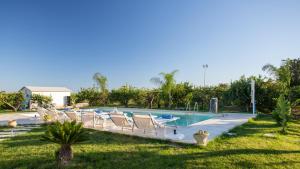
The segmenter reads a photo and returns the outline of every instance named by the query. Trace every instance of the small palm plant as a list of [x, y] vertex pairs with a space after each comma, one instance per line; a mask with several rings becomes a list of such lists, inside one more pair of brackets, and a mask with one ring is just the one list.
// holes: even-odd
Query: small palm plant
[[57, 121], [52, 125], [48, 126], [47, 130], [43, 136], [42, 135], [42, 140], [47, 141], [49, 141], [55, 143], [60, 144], [60, 147], [56, 153], [56, 157], [59, 165], [63, 166], [67, 165], [72, 158], [73, 158], [72, 145], [81, 142], [86, 141], [87, 139], [86, 135], [88, 135], [83, 127], [82, 123], [77, 123], [74, 121], [70, 122], [66, 121], [63, 123], [61, 123]]
[[273, 112], [273, 116], [279, 126], [280, 125], [282, 127], [281, 131], [282, 133], [286, 133], [286, 129], [289, 121], [291, 117], [291, 107], [290, 103], [286, 100], [285, 101], [284, 95], [280, 95], [280, 96], [277, 101], [277, 105], [275, 110]]

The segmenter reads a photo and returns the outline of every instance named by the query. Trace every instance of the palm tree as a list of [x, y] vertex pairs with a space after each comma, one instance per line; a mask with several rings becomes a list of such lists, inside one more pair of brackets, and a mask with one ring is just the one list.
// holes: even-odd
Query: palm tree
[[299, 78], [298, 75], [297, 77], [299, 71], [298, 68], [300, 64], [300, 59], [296, 59], [292, 60], [288, 59], [286, 60], [284, 60], [282, 65], [278, 68], [270, 64], [263, 66], [262, 70], [267, 72], [271, 75], [274, 76], [281, 86], [282, 90], [281, 88], [283, 94], [288, 97], [292, 107], [294, 108], [298, 106], [296, 105], [300, 105], [300, 99], [294, 98], [294, 100], [291, 96], [291, 92], [292, 94], [293, 90], [292, 88], [298, 86], [296, 85]]
[[93, 80], [98, 84], [100, 92], [106, 92], [107, 90], [107, 77], [106, 77], [100, 73], [95, 73], [93, 77]]
[[167, 96], [168, 100], [168, 108], [171, 108], [172, 104], [172, 90], [174, 87], [176, 83], [175, 80], [175, 75], [178, 71], [179, 70], [175, 70], [169, 73], [166, 73], [162, 72], [158, 75], [162, 76], [162, 78], [158, 77], [154, 77], [149, 80], [152, 82], [160, 86], [163, 94], [165, 96]]
[[86, 132], [83, 127], [82, 123], [78, 123], [78, 124], [74, 121], [70, 122], [66, 121], [63, 123], [61, 123], [57, 121], [52, 125], [48, 126], [47, 130], [43, 136], [42, 135], [42, 140], [47, 141], [54, 142], [52, 143], [60, 144], [60, 147], [56, 154], [56, 157], [59, 163], [59, 165], [63, 166], [67, 165], [72, 158], [73, 158], [72, 145], [77, 143], [82, 142], [87, 140], [86, 133]]
[[[286, 128], [290, 119], [293, 104], [289, 103], [291, 102], [291, 82], [292, 76], [290, 68], [290, 61], [289, 59], [284, 61], [282, 65], [278, 68], [270, 64], [265, 65], [262, 69], [263, 71], [267, 71], [269, 74], [274, 76], [281, 87], [281, 92], [282, 92], [277, 100], [277, 104], [275, 109], [273, 112], [273, 116], [277, 123], [278, 124], [282, 126], [282, 133], [286, 133]], [[297, 102], [298, 101], [294, 102], [297, 103]]]
[[278, 74], [278, 69], [280, 69], [271, 64], [267, 64], [263, 66], [262, 69], [264, 71], [270, 74], [271, 75], [276, 77], [277, 79], [279, 75]]
[[262, 70], [267, 72], [271, 75], [274, 76], [281, 86], [282, 90], [283, 93], [287, 96], [289, 94], [291, 82], [291, 73], [289, 65], [289, 60], [286, 60], [283, 65], [278, 68], [270, 64], [267, 64], [263, 66]]

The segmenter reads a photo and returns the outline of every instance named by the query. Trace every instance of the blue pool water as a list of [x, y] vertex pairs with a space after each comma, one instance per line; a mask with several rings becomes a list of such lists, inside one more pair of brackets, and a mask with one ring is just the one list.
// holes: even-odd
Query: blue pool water
[[149, 112], [145, 112], [133, 111], [135, 112], [129, 111], [122, 111], [127, 114], [127, 116], [131, 117], [133, 113], [138, 114], [150, 114], [158, 117], [162, 117], [164, 115], [173, 115], [174, 117], [178, 117], [180, 118], [174, 121], [168, 122], [167, 121], [166, 125], [171, 126], [188, 126], [195, 123], [202, 121], [207, 120], [215, 116], [212, 114], [189, 113], [179, 112], [157, 112], [153, 111]]
[[[179, 119], [174, 121], [169, 122], [165, 123], [170, 126], [188, 126], [195, 123], [202, 121], [207, 120], [213, 117], [213, 115], [205, 114], [187, 113], [179, 113], [159, 112], [151, 112], [151, 114], [158, 117], [162, 117], [163, 114], [171, 114], [175, 117], [179, 117]], [[138, 113], [141, 114], [150, 114], [148, 113]]]
[[181, 118], [175, 121], [167, 122], [167, 125], [171, 125], [174, 126], [172, 125], [181, 126], [188, 126], [195, 123], [202, 121], [207, 120], [213, 117], [213, 115], [208, 115], [192, 114], [185, 114], [181, 115], [175, 115], [175, 117], [179, 117]]

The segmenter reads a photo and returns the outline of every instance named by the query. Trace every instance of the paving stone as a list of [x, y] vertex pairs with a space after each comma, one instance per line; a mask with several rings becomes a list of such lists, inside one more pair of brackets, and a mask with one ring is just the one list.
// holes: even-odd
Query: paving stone
[[275, 138], [277, 136], [275, 134], [271, 133], [267, 133], [263, 135], [264, 137]]

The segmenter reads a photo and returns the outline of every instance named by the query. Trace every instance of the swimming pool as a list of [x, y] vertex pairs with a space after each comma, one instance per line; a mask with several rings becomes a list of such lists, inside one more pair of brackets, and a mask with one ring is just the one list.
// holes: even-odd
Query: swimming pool
[[[170, 126], [188, 126], [195, 123], [202, 121], [207, 120], [213, 117], [213, 115], [204, 114], [188, 113], [183, 113], [161, 112], [142, 112], [144, 113], [138, 112], [134, 112], [133, 113], [142, 114], [147, 114], [152, 113], [150, 114], [159, 117], [161, 117], [166, 114], [170, 114], [174, 116], [174, 117], [178, 117], [180, 118], [174, 121], [168, 122], [166, 124]], [[132, 112], [125, 112], [123, 113], [127, 113], [128, 116], [132, 116], [132, 113]]]
[[[119, 109], [121, 110], [119, 111], [123, 111], [127, 116], [131, 117], [133, 113], [136, 114], [149, 114], [159, 117], [157, 118], [162, 118], [163, 115], [173, 115], [174, 117], [178, 117], [180, 118], [174, 121], [167, 122], [166, 125], [171, 126], [189, 126], [195, 123], [210, 119], [211, 118], [215, 117], [214, 116], [213, 114], [206, 114], [194, 113], [178, 112], [153, 110], [149, 111], [142, 110], [140, 111], [136, 109], [132, 111]], [[99, 108], [101, 109], [99, 110], [106, 111], [110, 111], [112, 110], [107, 110]]]

